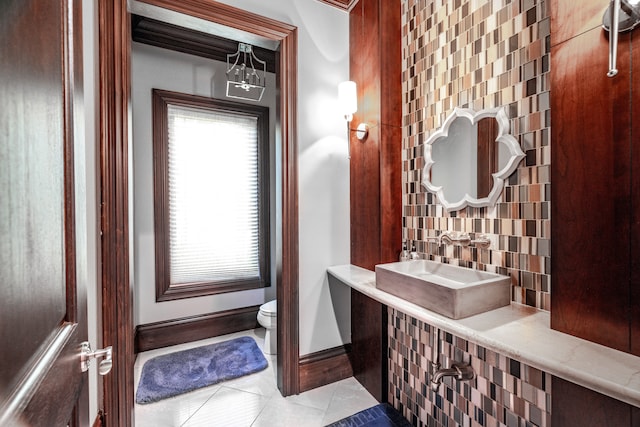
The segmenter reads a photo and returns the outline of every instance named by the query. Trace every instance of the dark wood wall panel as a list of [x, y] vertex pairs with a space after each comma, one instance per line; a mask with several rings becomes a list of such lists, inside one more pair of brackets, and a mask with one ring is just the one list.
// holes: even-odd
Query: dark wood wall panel
[[[608, 66], [608, 36], [600, 27], [600, 20], [608, 2], [585, 0], [577, 9], [573, 1], [561, 0], [551, 4], [552, 44], [551, 57], [552, 203], [552, 271], [551, 328], [640, 356], [640, 243], [637, 238], [640, 234], [640, 146], [640, 127], [636, 105], [640, 105], [640, 88], [636, 74], [640, 73], [640, 45], [638, 33], [620, 34], [618, 50], [618, 75], [613, 78], [605, 77]], [[611, 426], [640, 426], [640, 409], [554, 377], [552, 387], [552, 425]]]
[[381, 224], [380, 235], [381, 242], [379, 258], [381, 262], [393, 262], [398, 260], [402, 242], [402, 191], [401, 186], [402, 178], [401, 153], [402, 129], [397, 126], [381, 124], [381, 139], [388, 142], [380, 147], [380, 168], [381, 172], [380, 187], [380, 220]]
[[387, 402], [387, 363], [384, 355], [386, 347], [386, 318], [384, 314], [387, 307], [357, 291], [351, 290], [351, 313], [352, 319], [358, 319], [352, 322], [352, 355], [351, 360], [354, 376], [369, 392], [379, 402]]
[[552, 413], [551, 426], [569, 426], [592, 427], [615, 426], [622, 427], [639, 425], [632, 423], [632, 411], [637, 415], [637, 409], [625, 403], [553, 376], [552, 381]]
[[364, 142], [357, 139], [352, 131], [349, 136], [351, 150], [350, 169], [351, 251], [351, 263], [372, 270], [379, 259], [380, 237], [380, 173], [378, 149], [380, 142], [378, 113], [372, 100], [378, 97], [374, 94], [378, 89], [376, 74], [379, 70], [376, 52], [376, 35], [366, 31], [372, 27], [377, 28], [377, 17], [372, 15], [371, 9], [378, 10], [364, 5], [374, 2], [360, 1], [350, 13], [350, 52], [362, 52], [356, 55], [351, 55], [350, 63], [351, 77], [358, 85], [358, 109], [350, 126], [354, 128], [361, 122], [367, 123], [370, 127], [368, 136]]
[[[369, 136], [363, 141], [358, 141], [351, 132], [351, 263], [372, 270], [378, 263], [396, 261], [401, 248], [402, 205], [401, 168], [401, 87], [400, 2], [379, 0], [360, 0], [350, 12], [350, 49], [352, 53], [350, 63], [351, 77], [358, 85], [358, 110], [352, 123], [352, 128], [363, 122], [369, 126]], [[352, 365], [355, 376], [375, 398], [381, 401], [387, 401], [386, 346], [386, 307], [379, 303], [352, 290], [351, 311], [352, 319], [363, 319], [352, 323]]]
[[380, 96], [380, 119], [381, 135], [380, 158], [380, 193], [381, 223], [380, 236], [381, 240], [380, 257], [380, 262], [390, 262], [397, 261], [401, 250], [402, 234], [402, 165], [401, 161], [402, 149], [402, 82], [401, 67], [402, 61], [401, 38], [401, 5], [399, 1], [379, 1], [380, 12], [379, 47], [381, 53], [380, 64], [381, 75]]
[[[637, 236], [640, 236], [640, 180], [636, 179], [632, 186], [631, 227], [631, 249], [632, 253], [631, 260], [630, 306], [631, 318], [631, 337], [631, 353], [640, 356], [640, 240]], [[632, 168], [636, 177], [640, 172], [640, 80], [638, 76], [640, 72], [640, 31], [635, 31], [630, 35], [632, 56], [633, 72], [631, 88], [632, 92], [631, 111], [632, 116], [631, 125], [631, 136]], [[640, 413], [633, 419], [640, 427]]]
[[628, 42], [621, 38], [619, 61], [621, 65], [621, 73], [612, 80], [606, 76], [608, 64], [608, 45], [601, 29], [595, 29], [552, 47], [551, 53], [552, 177], [552, 271], [551, 326], [555, 329], [624, 351], [629, 351], [629, 331], [628, 308], [630, 268], [629, 263], [630, 154], [629, 149], [629, 66], [624, 70], [622, 64], [628, 64]]
[[[377, 17], [372, 15], [371, 7], [365, 7], [366, 1], [360, 0], [350, 14], [350, 52], [361, 52], [357, 55], [351, 55], [350, 66], [351, 79], [358, 84], [358, 110], [352, 123], [352, 129], [360, 122], [367, 122], [370, 128], [368, 136], [364, 142], [360, 141], [350, 132], [351, 155], [350, 166], [351, 263], [372, 270], [377, 262], [380, 246], [380, 173], [378, 148], [380, 139], [378, 121], [373, 121], [372, 99], [377, 88], [375, 75], [370, 74], [374, 71], [379, 71], [376, 61], [376, 43], [371, 43], [373, 35], [365, 32], [368, 24], [377, 28]], [[351, 319], [366, 319], [366, 321], [352, 322], [352, 366], [354, 377], [379, 401], [383, 401], [382, 377], [376, 367], [380, 368], [384, 362], [382, 356], [382, 343], [380, 331], [382, 319], [382, 305], [353, 290], [351, 290]]]

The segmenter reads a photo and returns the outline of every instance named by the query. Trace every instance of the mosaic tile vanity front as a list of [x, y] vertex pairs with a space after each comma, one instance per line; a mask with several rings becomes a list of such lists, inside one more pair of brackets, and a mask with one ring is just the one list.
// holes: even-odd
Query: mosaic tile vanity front
[[476, 373], [476, 378], [468, 382], [455, 381], [450, 377], [445, 379], [436, 394], [429, 386], [431, 380], [430, 367], [434, 346], [437, 346], [437, 329], [400, 311], [390, 308], [388, 314], [389, 402], [415, 426], [469, 426], [506, 427], [550, 426], [551, 410], [551, 375], [452, 334], [440, 331], [440, 365], [449, 367], [453, 362], [469, 362]]
[[[403, 238], [415, 243], [417, 251], [427, 259], [510, 275], [512, 279], [512, 301], [546, 310], [550, 309], [550, 169], [549, 79], [550, 23], [547, 1], [533, 0], [403, 0], [401, 4], [403, 59]], [[481, 109], [506, 106], [512, 133], [527, 156], [508, 181], [496, 206], [491, 208], [467, 208], [462, 211], [447, 213], [433, 194], [427, 193], [420, 185], [425, 141], [441, 124], [454, 107]], [[491, 249], [440, 247], [426, 239], [448, 230], [489, 235], [493, 242]]]

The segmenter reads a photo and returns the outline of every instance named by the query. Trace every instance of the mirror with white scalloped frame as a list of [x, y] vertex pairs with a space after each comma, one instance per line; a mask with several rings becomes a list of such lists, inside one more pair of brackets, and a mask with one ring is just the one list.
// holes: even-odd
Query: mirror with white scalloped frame
[[461, 210], [467, 206], [478, 207], [494, 206], [499, 198], [504, 186], [504, 182], [517, 168], [519, 163], [525, 156], [517, 141], [509, 132], [509, 121], [504, 108], [485, 109], [480, 111], [475, 111], [471, 109], [455, 108], [446, 119], [441, 127], [432, 134], [425, 143], [424, 152], [425, 165], [423, 169], [422, 184], [426, 190], [436, 195], [439, 201], [447, 211]]

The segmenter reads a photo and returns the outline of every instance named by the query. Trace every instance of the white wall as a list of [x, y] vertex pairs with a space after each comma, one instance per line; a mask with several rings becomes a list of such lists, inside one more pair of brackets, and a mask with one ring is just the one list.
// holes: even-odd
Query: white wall
[[298, 132], [297, 139], [299, 154], [299, 211], [300, 285], [299, 290], [300, 312], [300, 356], [350, 342], [350, 295], [348, 289], [329, 287], [326, 274], [327, 266], [350, 263], [349, 165], [347, 158], [346, 125], [337, 107], [337, 84], [349, 78], [349, 20], [347, 12], [315, 0], [224, 0], [220, 2], [270, 18], [295, 25], [298, 29]]
[[[132, 48], [133, 169], [134, 175], [133, 207], [134, 211], [134, 321], [136, 325], [262, 304], [276, 297], [276, 269], [272, 266], [272, 287], [161, 302], [156, 302], [155, 273], [152, 124], [152, 89], [156, 88], [197, 95], [225, 99], [226, 85], [226, 63], [211, 60], [134, 42]], [[271, 172], [272, 239], [274, 243], [271, 253], [272, 264], [276, 263], [275, 239], [277, 235], [275, 225], [280, 216], [276, 201], [276, 160], [274, 143], [275, 121], [275, 75], [267, 73], [265, 94], [260, 102], [245, 101], [253, 105], [264, 105], [270, 108]]]

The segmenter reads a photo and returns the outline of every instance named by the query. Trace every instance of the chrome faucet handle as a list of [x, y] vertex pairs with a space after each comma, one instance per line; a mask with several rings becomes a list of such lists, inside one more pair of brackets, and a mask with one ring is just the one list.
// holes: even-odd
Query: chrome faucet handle
[[478, 238], [472, 239], [468, 233], [464, 233], [454, 232], [445, 231], [440, 234], [438, 238], [438, 245], [440, 246], [444, 243], [448, 245], [451, 244], [455, 244], [459, 245], [463, 247], [467, 247], [471, 245], [481, 248], [488, 248], [491, 243], [490, 239], [486, 236], [481, 234], [476, 237]]
[[472, 242], [472, 241], [468, 233], [460, 233], [462, 234], [458, 234], [454, 240], [460, 245], [464, 247], [465, 247], [469, 246]]
[[472, 243], [472, 241], [468, 233], [464, 233], [445, 231], [440, 234], [439, 239], [439, 245], [442, 245], [443, 241], [446, 244], [458, 244], [465, 247]]
[[487, 248], [489, 247], [491, 243], [490, 239], [486, 236], [481, 234], [476, 237], [476, 239], [472, 239], [470, 243], [480, 248]]
[[460, 240], [459, 236], [457, 232], [445, 231], [439, 235], [438, 240], [439, 245], [442, 245], [444, 243], [448, 245], [453, 244], [454, 244], [460, 241]]

